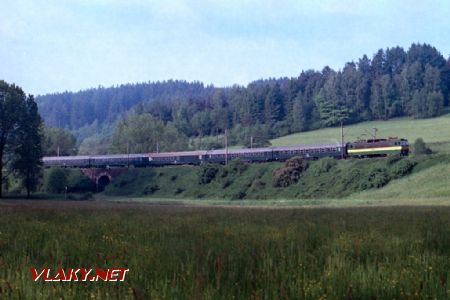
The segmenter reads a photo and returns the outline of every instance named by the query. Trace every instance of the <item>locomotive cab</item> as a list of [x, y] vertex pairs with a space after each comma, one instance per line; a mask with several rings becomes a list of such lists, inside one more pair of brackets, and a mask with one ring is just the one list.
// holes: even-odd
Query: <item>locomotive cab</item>
[[405, 156], [409, 154], [409, 145], [408, 140], [404, 139], [400, 139], [396, 137], [388, 137], [390, 138], [360, 140], [347, 144], [347, 153], [349, 157], [379, 157], [398, 154], [399, 155]]

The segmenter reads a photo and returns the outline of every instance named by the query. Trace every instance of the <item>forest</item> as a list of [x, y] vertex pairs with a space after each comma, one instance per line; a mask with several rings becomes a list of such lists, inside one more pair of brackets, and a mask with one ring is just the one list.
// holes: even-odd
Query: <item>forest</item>
[[373, 56], [364, 55], [356, 61], [348, 62], [338, 71], [326, 66], [321, 70], [302, 70], [298, 77], [260, 79], [245, 86], [217, 87], [201, 83], [174, 80], [120, 85], [107, 88], [99, 87], [77, 92], [67, 92], [38, 96], [36, 100], [41, 114], [47, 126], [63, 128], [72, 132], [76, 137], [80, 152], [93, 154], [124, 151], [126, 146], [131, 151], [144, 151], [218, 148], [224, 146], [218, 137], [228, 131], [230, 135], [229, 144], [249, 145], [252, 136], [253, 146], [267, 145], [269, 139], [292, 133], [339, 125], [341, 121], [346, 124], [370, 120], [386, 120], [392, 118], [406, 116], [417, 118], [435, 117], [443, 113], [449, 104], [450, 72], [450, 59], [446, 58], [433, 46], [426, 44], [413, 44], [406, 50], [399, 46], [378, 50]]

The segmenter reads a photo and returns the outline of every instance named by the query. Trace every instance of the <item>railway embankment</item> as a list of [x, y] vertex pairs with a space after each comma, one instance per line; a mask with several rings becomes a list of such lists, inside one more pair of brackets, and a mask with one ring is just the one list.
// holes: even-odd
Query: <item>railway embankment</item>
[[[388, 186], [390, 190], [402, 179], [413, 177], [422, 172], [430, 172], [430, 170], [441, 170], [442, 168], [432, 169], [437, 166], [450, 165], [450, 155], [437, 154], [428, 156], [393, 157], [383, 158], [337, 160], [330, 158], [326, 158], [316, 161], [296, 161], [249, 164], [241, 161], [233, 161], [226, 166], [215, 164], [209, 164], [201, 166], [178, 166], [154, 168], [136, 168], [118, 177], [106, 188], [105, 196], [123, 196], [180, 199], [227, 199], [231, 200], [252, 199], [297, 199], [320, 198], [342, 198], [361, 193], [379, 192]], [[426, 181], [416, 187], [406, 187], [404, 182], [400, 183], [414, 193], [411, 189], [422, 187], [433, 183]]]

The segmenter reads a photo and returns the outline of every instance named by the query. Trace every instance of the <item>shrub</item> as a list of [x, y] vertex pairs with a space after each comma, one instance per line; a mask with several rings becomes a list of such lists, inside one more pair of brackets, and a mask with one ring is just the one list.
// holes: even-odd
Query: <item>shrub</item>
[[160, 188], [157, 184], [153, 184], [155, 185], [147, 186], [145, 187], [143, 193], [145, 195], [152, 194], [161, 189]]
[[290, 167], [298, 169], [301, 172], [307, 168], [307, 161], [299, 157], [294, 157], [292, 158], [287, 160], [285, 164], [286, 167]]
[[241, 174], [247, 169], [248, 165], [248, 164], [240, 159], [233, 159], [235, 160], [231, 160], [226, 167], [226, 170], [229, 172], [227, 173], [237, 174]]
[[224, 181], [222, 185], [222, 188], [226, 188], [230, 186], [233, 182], [231, 179], [228, 179]]
[[416, 155], [424, 155], [431, 154], [432, 152], [430, 148], [428, 148], [426, 144], [422, 138], [417, 138], [413, 145], [413, 153]]
[[278, 169], [274, 171], [273, 178], [273, 185], [276, 187], [287, 187], [294, 183], [299, 182], [298, 181], [300, 177], [300, 173], [298, 169], [290, 167], [283, 167], [285, 168]]
[[285, 167], [275, 170], [273, 174], [273, 185], [276, 187], [287, 187], [292, 184], [297, 183], [303, 171], [307, 169], [308, 165], [306, 161], [298, 157], [294, 157], [286, 161]]
[[97, 189], [95, 183], [86, 176], [79, 170], [69, 170], [68, 174], [67, 179], [68, 192], [75, 193], [86, 193], [93, 192]]
[[361, 177], [361, 171], [357, 168], [351, 168], [348, 172], [344, 172], [342, 176], [340, 177], [340, 181], [343, 185], [345, 187], [353, 186], [357, 186], [358, 184], [358, 182]]
[[388, 156], [387, 161], [387, 165], [392, 165], [396, 163], [402, 159], [402, 156], [401, 156], [397, 154], [395, 155]]
[[239, 191], [232, 195], [232, 200], [239, 200], [245, 198], [246, 194], [245, 191], [241, 191], [243, 190]]
[[218, 172], [219, 172], [219, 168], [217, 165], [209, 164], [205, 164], [201, 166], [199, 172], [199, 183], [202, 184], [207, 184], [214, 180], [215, 179]]
[[416, 162], [409, 160], [404, 159], [393, 165], [390, 169], [390, 171], [391, 177], [396, 178], [404, 176], [410, 174], [413, 168], [416, 164]]
[[364, 189], [377, 188], [381, 187], [385, 185], [389, 182], [390, 178], [386, 169], [378, 167], [375, 167], [370, 170], [368, 175], [366, 178], [366, 180], [361, 183], [361, 188]]
[[44, 180], [44, 190], [50, 193], [64, 193], [68, 184], [68, 175], [66, 170], [59, 168], [53, 168], [48, 171], [46, 178]]
[[258, 191], [264, 188], [266, 184], [265, 183], [265, 182], [259, 179], [255, 179], [252, 183], [251, 186], [251, 190], [254, 191]]
[[312, 165], [310, 170], [308, 171], [310, 172], [314, 175], [317, 176], [321, 175], [321, 174], [329, 172], [337, 163], [337, 162], [334, 158], [328, 157], [324, 158], [323, 158], [313, 164]]

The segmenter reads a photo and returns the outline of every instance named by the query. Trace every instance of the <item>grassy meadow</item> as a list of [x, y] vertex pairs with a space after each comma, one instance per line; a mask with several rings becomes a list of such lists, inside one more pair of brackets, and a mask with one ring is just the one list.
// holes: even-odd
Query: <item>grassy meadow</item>
[[[15, 299], [106, 299], [277, 299], [281, 298], [320, 299], [444, 299], [450, 297], [450, 207], [408, 207], [284, 209], [274, 209], [169, 205], [148, 205], [135, 203], [87, 202], [16, 201], [12, 202], [0, 202], [0, 247], [1, 251], [0, 286], [0, 297]], [[56, 282], [48, 283], [32, 281], [29, 267], [48, 267], [53, 268], [59, 267], [127, 267], [131, 269], [124, 282]]]

